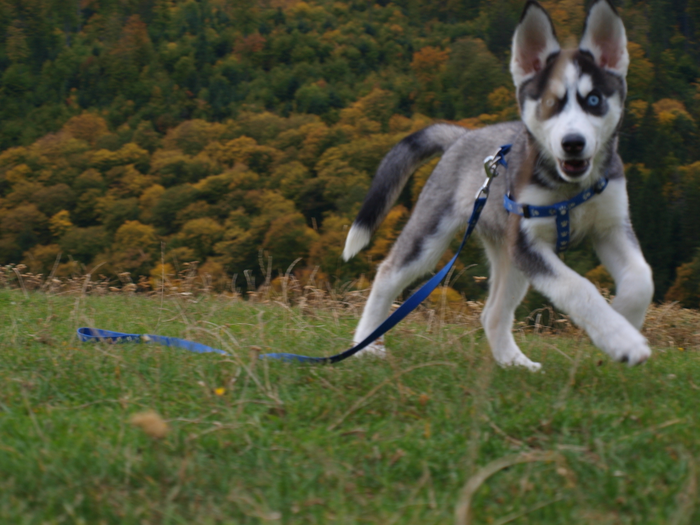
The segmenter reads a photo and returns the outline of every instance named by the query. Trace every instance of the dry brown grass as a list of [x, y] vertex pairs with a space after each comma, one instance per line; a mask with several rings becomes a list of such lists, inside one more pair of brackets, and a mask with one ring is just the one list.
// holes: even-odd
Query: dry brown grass
[[[135, 283], [127, 272], [119, 275], [119, 283], [101, 274], [95, 276], [90, 273], [63, 278], [52, 275], [32, 274], [24, 264], [0, 266], [0, 288], [21, 289], [25, 294], [35, 291], [58, 295], [74, 295], [142, 294], [161, 297], [182, 297], [214, 294], [237, 300], [246, 300], [253, 303], [299, 308], [303, 314], [312, 316], [330, 311], [336, 314], [359, 316], [369, 293], [369, 283], [364, 277], [334, 288], [329, 283], [317, 281], [315, 271], [303, 271], [301, 279], [290, 273], [272, 280], [269, 274], [262, 285], [244, 294], [236, 285], [237, 275], [232, 278], [226, 291], [221, 292], [220, 276], [212, 276], [198, 269], [196, 263], [188, 264], [176, 275], [163, 275], [162, 279], [149, 279], [143, 276]], [[643, 333], [653, 346], [678, 348], [683, 350], [700, 349], [700, 311], [682, 308], [677, 303], [651, 304], [647, 315]], [[437, 329], [447, 323], [476, 328], [480, 327], [480, 316], [484, 306], [482, 302], [467, 300], [450, 287], [440, 287], [408, 318], [421, 319]], [[532, 311], [524, 320], [516, 323], [516, 331], [555, 335], [576, 335], [582, 333], [566, 316], [548, 305]], [[601, 290], [607, 299], [611, 299], [607, 290]]]
[[643, 332], [653, 346], [674, 347], [686, 349], [700, 349], [700, 311], [680, 307], [678, 303], [673, 302], [659, 305], [653, 303], [648, 312]]

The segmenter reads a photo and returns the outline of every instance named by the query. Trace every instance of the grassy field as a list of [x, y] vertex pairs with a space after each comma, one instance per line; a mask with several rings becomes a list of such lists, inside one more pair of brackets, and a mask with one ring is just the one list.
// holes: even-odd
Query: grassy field
[[[333, 367], [312, 367], [257, 360], [258, 352], [270, 350], [325, 355], [347, 348], [358, 310], [283, 306], [212, 297], [149, 298], [137, 295], [65, 296], [4, 290], [0, 299], [0, 524], [60, 523], [217, 524], [277, 523], [458, 524], [700, 524], [700, 350], [657, 347], [649, 363], [633, 369], [611, 362], [580, 335], [556, 336], [521, 332], [516, 336], [525, 353], [544, 364], [544, 373], [500, 369], [493, 364], [482, 332], [472, 324], [444, 324], [428, 311], [414, 316], [388, 335], [389, 359], [353, 359]], [[76, 327], [85, 325], [137, 333], [154, 333], [191, 338], [226, 349], [232, 356], [200, 355], [154, 345], [81, 344], [74, 335]]]

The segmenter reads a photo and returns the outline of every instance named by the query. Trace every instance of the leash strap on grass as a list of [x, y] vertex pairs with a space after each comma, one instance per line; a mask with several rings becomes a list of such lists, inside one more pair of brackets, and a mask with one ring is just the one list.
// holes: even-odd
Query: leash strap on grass
[[83, 342], [95, 342], [100, 341], [114, 344], [115, 343], [141, 342], [150, 343], [156, 343], [164, 346], [181, 348], [196, 353], [216, 353], [224, 355], [229, 355], [225, 351], [187, 340], [173, 337], [145, 334], [132, 334], [92, 328], [82, 327], [77, 330], [78, 339]]
[[[299, 355], [288, 353], [272, 353], [259, 355], [261, 359], [277, 359], [289, 362], [297, 362], [319, 364], [333, 364], [344, 360], [359, 352], [383, 335], [402, 320], [432, 293], [452, 268], [465, 244], [475, 228], [488, 197], [488, 183], [480, 191], [475, 201], [472, 213], [462, 240], [453, 258], [434, 276], [409, 298], [366, 338], [355, 346], [339, 354], [327, 357], [315, 357]], [[216, 353], [228, 355], [225, 351], [183, 339], [147, 334], [130, 334], [83, 327], [78, 329], [78, 337], [82, 342], [101, 341], [112, 343], [137, 342], [153, 342], [167, 346], [176, 347], [199, 353]], [[506, 166], [505, 157], [512, 145], [503, 145], [491, 160], [495, 164]], [[489, 181], [495, 174], [494, 170], [489, 177]]]
[[476, 200], [467, 229], [460, 245], [454, 257], [434, 276], [417, 291], [412, 295], [378, 327], [365, 339], [352, 348], [334, 356], [326, 357], [311, 357], [285, 353], [278, 353], [262, 354], [261, 358], [304, 362], [333, 364], [348, 358], [360, 351], [383, 335], [401, 321], [434, 291], [451, 269], [463, 247], [475, 227], [488, 197], [481, 197]]

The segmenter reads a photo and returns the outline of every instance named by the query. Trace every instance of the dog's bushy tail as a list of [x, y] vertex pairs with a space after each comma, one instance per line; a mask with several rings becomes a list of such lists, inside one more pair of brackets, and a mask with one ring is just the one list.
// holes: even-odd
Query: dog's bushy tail
[[399, 142], [383, 159], [373, 180], [371, 187], [355, 220], [348, 234], [343, 254], [344, 260], [349, 260], [369, 243], [371, 236], [385, 218], [404, 187], [409, 178], [422, 162], [436, 154], [443, 152], [468, 131], [464, 128], [456, 125], [436, 124], [408, 136]]

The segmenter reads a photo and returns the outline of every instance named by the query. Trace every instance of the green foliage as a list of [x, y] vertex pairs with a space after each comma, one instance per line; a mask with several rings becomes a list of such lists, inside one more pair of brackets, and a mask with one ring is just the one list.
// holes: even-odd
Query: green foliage
[[483, 41], [469, 39], [460, 41], [455, 44], [447, 65], [446, 80], [447, 91], [452, 93], [452, 103], [454, 114], [448, 116], [451, 118], [463, 116], [477, 115], [488, 112], [488, 95], [498, 87], [506, 84], [509, 80], [500, 63], [488, 50]]
[[194, 256], [200, 261], [206, 260], [208, 256], [212, 255], [214, 246], [223, 238], [224, 228], [216, 221], [207, 217], [190, 219], [183, 226], [176, 238], [185, 246], [190, 248], [194, 252]]
[[60, 238], [59, 245], [65, 255], [85, 264], [89, 263], [110, 244], [107, 233], [104, 227], [100, 226], [90, 226], [92, 227], [82, 228], [77, 227], [69, 230], [65, 235]]
[[297, 212], [279, 217], [271, 222], [262, 244], [263, 249], [267, 250], [271, 253], [276, 254], [274, 261], [275, 267], [283, 275], [292, 262], [299, 258], [306, 259], [314, 243], [318, 242], [319, 236], [314, 230], [308, 227], [302, 214]]
[[178, 212], [182, 210], [196, 200], [197, 192], [194, 187], [185, 184], [171, 187], [165, 190], [160, 196], [154, 206], [152, 211], [153, 223], [166, 233], [174, 233], [177, 229], [176, 219]]

